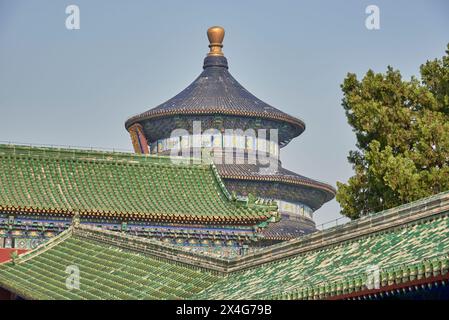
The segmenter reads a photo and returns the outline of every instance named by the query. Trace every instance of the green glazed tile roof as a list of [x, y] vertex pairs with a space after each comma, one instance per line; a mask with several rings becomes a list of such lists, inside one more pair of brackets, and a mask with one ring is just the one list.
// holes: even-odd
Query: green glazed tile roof
[[443, 262], [447, 273], [449, 258], [449, 218], [445, 216], [427, 222], [406, 226], [401, 229], [369, 236], [358, 240], [344, 243], [298, 255], [292, 258], [266, 264], [244, 271], [235, 273], [213, 285], [194, 297], [200, 299], [255, 299], [291, 297], [309, 298], [334, 292], [342, 291], [345, 286], [347, 291], [361, 289], [363, 284], [367, 282], [368, 270], [377, 266], [386, 281], [385, 285], [390, 284], [388, 278], [392, 276], [392, 281], [402, 281], [403, 273], [418, 272], [418, 268], [423, 268], [426, 261], [431, 265], [427, 268], [440, 272]]
[[[49, 250], [42, 253], [25, 263], [13, 266], [7, 264], [2, 266], [0, 273], [0, 281], [4, 287], [13, 287], [17, 293], [26, 298], [35, 299], [77, 299], [185, 299], [211, 285], [218, 277], [210, 273], [197, 271], [187, 267], [124, 250], [94, 241], [71, 237]], [[74, 289], [70, 290], [66, 288], [66, 280], [68, 276], [65, 269], [69, 266], [76, 266], [80, 272], [80, 283], [79, 290]]]
[[[378, 231], [379, 225], [373, 227], [373, 231], [350, 240], [336, 241], [332, 230], [323, 242], [327, 245], [319, 245], [300, 253], [290, 254], [286, 251], [284, 257], [273, 260], [276, 252], [267, 248], [264, 262], [231, 272], [221, 272], [213, 268], [214, 258], [185, 251], [151, 241], [90, 228], [90, 233], [82, 233], [87, 227], [78, 227], [70, 234], [61, 235], [34, 251], [20, 258], [18, 265], [8, 262], [0, 265], [0, 287], [5, 287], [27, 298], [40, 299], [168, 299], [172, 298], [191, 299], [245, 299], [294, 298], [307, 299], [328, 298], [365, 290], [370, 268], [378, 267], [381, 288], [417, 280], [433, 279], [437, 277], [449, 278], [449, 238], [448, 193], [429, 204], [419, 203], [394, 216], [389, 212], [373, 215], [373, 221], [384, 221], [393, 227]], [[65, 288], [65, 268], [70, 265], [78, 265], [81, 273], [81, 290], [70, 291]], [[132, 249], [133, 243], [139, 248], [147, 247], [139, 253]], [[150, 245], [156, 246], [152, 250], [148, 249]]]
[[119, 153], [61, 149], [25, 147], [10, 145], [0, 145], [0, 211], [44, 213], [68, 215], [78, 212], [83, 217], [99, 217], [131, 220], [172, 221], [198, 223], [230, 223], [253, 224], [270, 219], [277, 211], [276, 206], [258, 205], [254, 204], [248, 206], [244, 203], [230, 200], [230, 196], [212, 164], [174, 164], [170, 158]]

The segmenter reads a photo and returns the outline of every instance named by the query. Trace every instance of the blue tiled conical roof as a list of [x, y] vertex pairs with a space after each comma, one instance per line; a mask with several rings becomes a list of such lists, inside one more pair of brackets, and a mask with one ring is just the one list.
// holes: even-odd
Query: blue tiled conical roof
[[264, 102], [256, 97], [243, 87], [229, 72], [227, 59], [223, 56], [207, 56], [204, 60], [203, 71], [190, 85], [174, 97], [154, 108], [128, 119], [125, 125], [127, 129], [133, 124], [137, 122], [144, 122], [155, 118], [185, 115], [223, 115], [258, 118], [271, 120], [278, 123], [282, 140], [288, 143], [293, 138], [301, 134], [305, 129], [305, 125], [303, 121], [295, 117], [289, 115]]
[[126, 127], [140, 121], [163, 116], [185, 114], [193, 115], [200, 114], [218, 114], [251, 117], [256, 117], [281, 121], [290, 123], [296, 130], [291, 131], [292, 138], [303, 132], [305, 128], [304, 122], [281, 111], [260, 100], [243, 87], [228, 71], [228, 63], [225, 57], [221, 56], [209, 56], [204, 59], [203, 72], [185, 89], [172, 98], [156, 107], [131, 118], [126, 123]]

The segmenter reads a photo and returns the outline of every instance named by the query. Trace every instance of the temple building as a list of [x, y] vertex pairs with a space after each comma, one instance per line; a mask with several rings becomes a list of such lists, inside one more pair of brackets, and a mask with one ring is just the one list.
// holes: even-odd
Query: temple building
[[280, 222], [273, 224], [263, 231], [267, 243], [291, 239], [316, 230], [312, 213], [334, 197], [335, 189], [329, 185], [298, 174], [284, 168], [279, 158], [280, 150], [305, 130], [304, 122], [273, 107], [262, 101], [249, 92], [235, 80], [228, 70], [228, 62], [222, 51], [225, 30], [220, 27], [210, 27], [207, 32], [210, 51], [204, 60], [203, 71], [188, 87], [172, 98], [156, 107], [127, 120], [125, 126], [130, 134], [134, 148], [137, 153], [148, 153], [158, 155], [202, 155], [197, 149], [209, 149], [213, 160], [227, 188], [241, 197], [247, 197], [251, 194], [266, 199], [272, 199], [277, 202], [281, 216]]
[[[130, 119], [125, 123], [136, 152], [121, 153], [90, 150], [12, 145], [0, 145], [0, 299], [46, 299], [69, 300], [118, 299], [407, 299], [449, 299], [449, 191], [381, 212], [368, 214], [347, 223], [324, 230], [316, 230], [311, 214], [334, 196], [335, 190], [330, 186], [299, 175], [283, 168], [279, 159], [279, 150], [304, 131], [305, 123], [262, 102], [247, 91], [229, 74], [227, 61], [221, 52], [224, 29], [217, 27], [209, 28], [210, 52], [204, 62], [204, 71], [189, 87], [162, 105]], [[76, 285], [67, 281], [69, 275]]]

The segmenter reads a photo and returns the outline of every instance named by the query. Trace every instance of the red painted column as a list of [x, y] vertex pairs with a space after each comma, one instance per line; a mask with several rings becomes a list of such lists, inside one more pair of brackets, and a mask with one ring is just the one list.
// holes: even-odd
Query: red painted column
[[149, 149], [147, 140], [143, 132], [143, 126], [137, 123], [128, 128], [128, 130], [132, 141], [133, 147], [135, 152], [139, 154], [149, 154]]

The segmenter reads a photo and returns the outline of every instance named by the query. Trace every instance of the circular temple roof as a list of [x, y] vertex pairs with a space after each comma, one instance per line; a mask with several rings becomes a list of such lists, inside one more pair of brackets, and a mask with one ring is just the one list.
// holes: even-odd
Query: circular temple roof
[[[290, 140], [299, 135], [306, 129], [303, 121], [287, 114], [269, 105], [256, 97], [248, 91], [232, 77], [228, 70], [228, 63], [221, 50], [224, 31], [221, 27], [213, 27], [208, 30], [210, 52], [204, 60], [203, 71], [188, 87], [172, 98], [158, 106], [128, 119], [125, 124], [126, 129], [136, 123], [145, 124], [155, 119], [186, 115], [208, 116], [239, 117], [270, 120], [279, 131], [279, 143], [281, 147], [286, 145]], [[162, 138], [167, 137], [167, 133], [163, 132], [159, 135], [151, 132], [148, 140], [152, 141]]]

